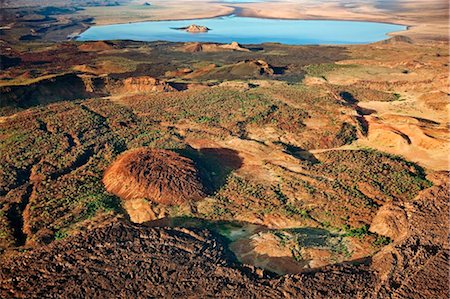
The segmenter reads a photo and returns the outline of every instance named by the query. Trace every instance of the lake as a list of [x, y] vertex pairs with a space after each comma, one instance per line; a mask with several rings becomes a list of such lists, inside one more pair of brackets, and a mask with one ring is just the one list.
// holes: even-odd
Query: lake
[[[294, 45], [323, 44], [361, 44], [379, 41], [388, 38], [387, 34], [391, 32], [406, 30], [406, 26], [383, 23], [351, 21], [305, 20], [287, 20], [241, 17], [232, 15], [207, 19], [168, 21], [157, 21], [121, 24], [91, 27], [80, 35], [77, 40], [82, 41], [105, 40], [163, 41], [182, 42], [208, 42], [229, 43], [233, 41], [244, 44], [256, 44], [268, 42], [276, 42]], [[212, 30], [204, 33], [189, 33], [185, 31], [173, 29], [188, 26], [192, 24], [205, 26]]]

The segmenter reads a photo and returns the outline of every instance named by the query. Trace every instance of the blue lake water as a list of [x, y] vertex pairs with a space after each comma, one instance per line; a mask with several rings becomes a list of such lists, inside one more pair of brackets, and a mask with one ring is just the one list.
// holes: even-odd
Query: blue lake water
[[[178, 42], [211, 42], [228, 43], [235, 41], [244, 44], [256, 44], [268, 42], [276, 42], [294, 45], [321, 44], [361, 44], [379, 41], [388, 38], [387, 33], [397, 31], [406, 30], [406, 26], [371, 22], [341, 21], [309, 20], [291, 20], [252, 18], [233, 16], [226, 16], [217, 18], [175, 21], [157, 21], [98, 26], [93, 26], [79, 36], [78, 40], [82, 41], [101, 40], [169, 41]], [[205, 33], [191, 33], [173, 28], [187, 27], [192, 24], [204, 26], [212, 29]]]

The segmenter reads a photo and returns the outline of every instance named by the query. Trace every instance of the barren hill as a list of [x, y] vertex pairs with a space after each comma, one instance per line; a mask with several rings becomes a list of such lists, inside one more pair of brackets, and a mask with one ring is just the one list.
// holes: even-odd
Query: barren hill
[[108, 191], [115, 194], [125, 200], [145, 198], [158, 203], [167, 204], [179, 204], [186, 201], [200, 199], [203, 195], [203, 187], [194, 163], [190, 160], [171, 151], [141, 148], [126, 152], [117, 159], [105, 173], [103, 181]]

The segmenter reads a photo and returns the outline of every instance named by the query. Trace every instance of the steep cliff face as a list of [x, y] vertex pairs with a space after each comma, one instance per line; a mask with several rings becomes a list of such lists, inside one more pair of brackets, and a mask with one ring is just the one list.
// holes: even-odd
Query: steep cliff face
[[156, 92], [162, 92], [177, 91], [169, 84], [153, 77], [147, 76], [131, 77], [123, 79], [124, 78], [116, 78], [109, 76], [82, 76], [82, 77], [86, 90], [91, 93], [98, 94], [114, 95], [121, 94], [143, 93]]
[[152, 77], [147, 76], [124, 78], [115, 78], [108, 76], [98, 76], [80, 75], [72, 73], [40, 80], [26, 85], [18, 85], [4, 86], [0, 87], [0, 107], [5, 107], [12, 106], [22, 108], [26, 108], [60, 101], [82, 99], [112, 95], [132, 93], [165, 92], [177, 90], [169, 84]]
[[158, 92], [162, 92], [175, 91], [175, 89], [165, 82], [159, 80], [155, 78], [147, 76], [138, 77], [128, 78], [122, 81], [117, 82], [118, 87], [119, 86], [117, 91], [123, 93], [137, 93]]
[[0, 107], [14, 106], [23, 108], [60, 101], [61, 100], [70, 100], [87, 98], [92, 94], [86, 88], [83, 80], [75, 74], [67, 74], [65, 75], [57, 76], [32, 83], [28, 85], [17, 85], [0, 87]]

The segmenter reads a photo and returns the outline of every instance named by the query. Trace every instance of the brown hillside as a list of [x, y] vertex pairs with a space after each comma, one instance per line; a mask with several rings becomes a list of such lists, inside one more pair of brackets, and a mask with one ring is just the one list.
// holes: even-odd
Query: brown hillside
[[114, 45], [108, 42], [104, 41], [97, 41], [93, 42], [89, 42], [81, 44], [78, 48], [79, 48], [79, 50], [87, 52], [94, 51], [103, 51], [110, 50], [114, 49]]
[[184, 51], [190, 53], [201, 52], [203, 51], [203, 47], [201, 43], [195, 42], [197, 43], [190, 43], [188, 44], [184, 47]]
[[173, 204], [180, 204], [187, 201], [200, 199], [203, 195], [203, 187], [199, 179], [198, 173], [193, 162], [189, 159], [167, 150], [162, 150], [143, 148], [139, 148], [125, 153], [120, 156], [105, 173], [103, 180], [107, 190], [125, 200], [129, 200], [141, 198], [145, 198], [157, 203], [172, 205]]

